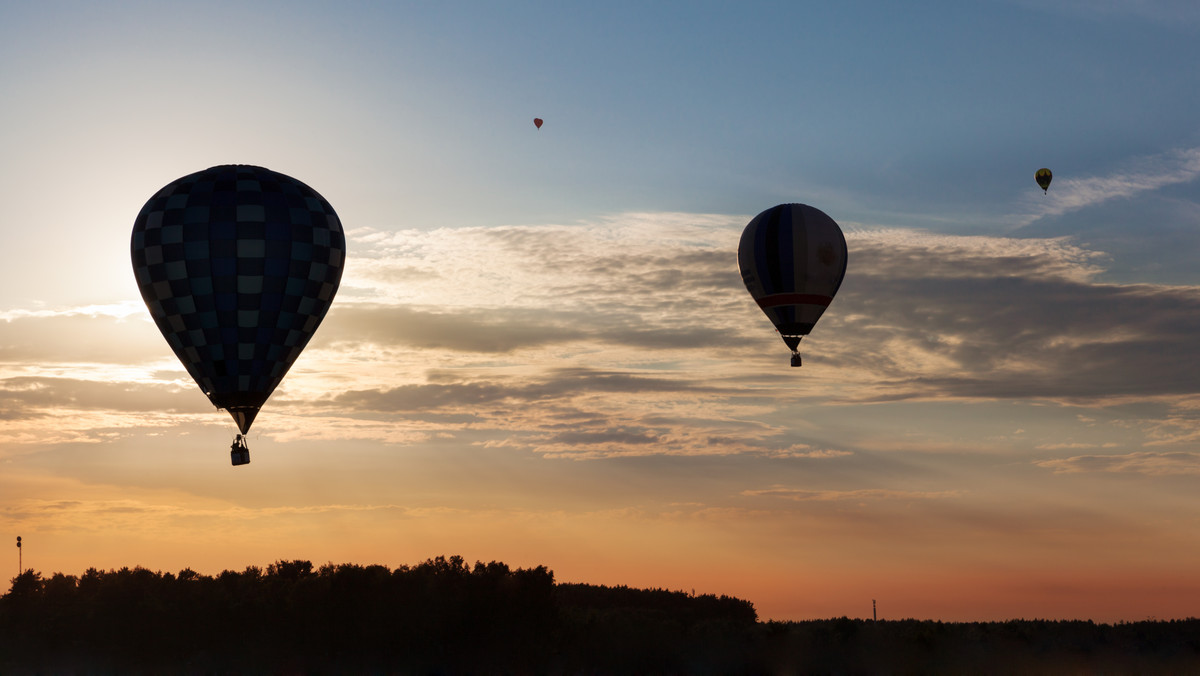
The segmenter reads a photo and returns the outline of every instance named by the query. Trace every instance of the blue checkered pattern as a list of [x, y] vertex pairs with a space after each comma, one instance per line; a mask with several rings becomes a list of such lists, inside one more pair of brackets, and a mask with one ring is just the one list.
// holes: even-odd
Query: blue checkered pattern
[[224, 165], [191, 174], [170, 183], [149, 200], [138, 215], [132, 232], [131, 253], [138, 286], [156, 324], [191, 376], [216, 406], [229, 410], [244, 435], [256, 415], [310, 339], [328, 309], [340, 282], [345, 254], [345, 236], [332, 206], [310, 187], [285, 175], [256, 166]]

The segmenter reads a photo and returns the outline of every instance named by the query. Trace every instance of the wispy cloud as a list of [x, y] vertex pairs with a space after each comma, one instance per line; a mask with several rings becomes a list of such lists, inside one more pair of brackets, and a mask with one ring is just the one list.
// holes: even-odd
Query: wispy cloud
[[755, 497], [769, 497], [801, 502], [856, 502], [936, 500], [959, 498], [963, 496], [963, 491], [911, 491], [888, 489], [818, 490], [810, 490], [777, 486], [763, 489], [754, 489], [743, 491], [743, 495]]
[[1069, 458], [1039, 461], [1036, 465], [1052, 470], [1057, 473], [1070, 473], [1074, 474], [1095, 472], [1150, 475], [1155, 476], [1186, 475], [1200, 475], [1200, 453], [1184, 452], [1155, 453], [1151, 452], [1134, 452], [1133, 453], [1106, 455], [1082, 455]]
[[101, 409], [114, 411], [169, 410], [183, 410], [194, 409], [183, 388], [173, 384], [122, 382], [105, 382], [79, 379], [36, 377], [14, 377], [0, 380], [0, 405], [8, 409]]
[[73, 308], [60, 311], [8, 312], [0, 323], [0, 363], [104, 363], [109, 364], [128, 363], [151, 354], [156, 359], [172, 357], [169, 347], [161, 337], [143, 304], [138, 313], [126, 313], [123, 305], [119, 313], [82, 311]]
[[640, 214], [634, 212], [587, 224], [443, 229], [429, 231], [407, 230], [396, 232], [360, 229], [349, 232], [357, 257], [348, 267], [338, 301], [419, 306], [525, 309], [614, 307], [632, 301], [635, 306], [662, 300], [700, 296], [714, 287], [726, 287], [738, 280], [734, 255], [744, 218], [698, 214]]
[[121, 302], [54, 309], [47, 308], [37, 309], [16, 309], [0, 311], [0, 320], [10, 322], [17, 319], [36, 318], [71, 317], [83, 316], [88, 317], [111, 317], [122, 319], [134, 316], [141, 317], [145, 311], [145, 305], [139, 301], [121, 301]]
[[[1040, 219], [1100, 204], [1109, 200], [1129, 197], [1170, 185], [1189, 182], [1200, 176], [1200, 148], [1185, 148], [1131, 161], [1126, 169], [1103, 176], [1077, 177], [1055, 174], [1050, 190], [1046, 194], [1026, 199], [1021, 213], [1016, 218], [1017, 227], [1026, 226]], [[1200, 21], [1200, 9], [1192, 10]]]
[[302, 528], [316, 520], [335, 520], [374, 514], [376, 519], [407, 520], [436, 520], [463, 514], [466, 510], [448, 506], [427, 507], [384, 503], [314, 503], [296, 505], [250, 506], [184, 495], [176, 496], [175, 501], [164, 501], [160, 494], [136, 492], [134, 497], [116, 498], [49, 499], [36, 498], [13, 501], [0, 507], [0, 522], [50, 536], [60, 535], [76, 539], [101, 537], [142, 538], [174, 540], [183, 532], [206, 543], [221, 542], [221, 532], [229, 533], [228, 523], [241, 524], [238, 533], [232, 535], [242, 547], [247, 545], [246, 538], [273, 538], [280, 531]]
[[1038, 450], [1050, 451], [1094, 449], [1101, 448], [1114, 448], [1120, 445], [1112, 442], [1098, 443], [1070, 442], [1063, 442], [1061, 443], [1040, 444], [1034, 447]]

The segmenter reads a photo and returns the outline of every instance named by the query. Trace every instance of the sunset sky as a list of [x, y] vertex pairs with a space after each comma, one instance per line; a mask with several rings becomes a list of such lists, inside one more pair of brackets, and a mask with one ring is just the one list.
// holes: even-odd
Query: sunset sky
[[[750, 599], [764, 620], [870, 616], [874, 598], [881, 618], [1142, 620], [1200, 616], [1200, 60], [1200, 6], [1192, 0], [641, 2], [71, 2], [0, 2], [0, 257], [0, 524], [12, 560], [0, 559], [4, 591], [19, 568], [14, 537], [22, 535], [24, 565], [46, 575], [131, 566], [212, 574], [287, 559], [400, 566], [440, 555], [552, 568], [558, 581], [665, 588]], [[230, 162], [260, 165], [307, 182], [334, 205], [347, 231], [345, 275], [330, 314], [250, 432], [251, 465], [230, 467], [233, 419], [210, 405], [161, 337], [137, 291], [128, 251], [135, 215], [156, 190], [182, 175]], [[842, 290], [802, 347], [801, 369], [741, 284], [735, 256], [740, 232], [756, 213], [786, 201], [815, 205], [842, 225], [850, 255]], [[1041, 166], [1055, 171], [1048, 195], [1033, 183]]]

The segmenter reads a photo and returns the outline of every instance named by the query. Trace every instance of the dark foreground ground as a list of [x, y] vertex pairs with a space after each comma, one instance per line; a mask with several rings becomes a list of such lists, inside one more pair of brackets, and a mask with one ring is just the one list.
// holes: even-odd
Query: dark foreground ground
[[553, 573], [544, 567], [513, 570], [501, 563], [467, 565], [460, 557], [436, 558], [410, 568], [330, 564], [316, 569], [308, 561], [281, 561], [266, 567], [205, 577], [187, 569], [175, 575], [141, 569], [89, 570], [81, 577], [24, 572], [0, 600], [0, 674], [940, 674], [1200, 674], [1200, 620], [1106, 624], [1028, 620], [980, 623], [947, 623], [911, 620], [873, 622], [846, 618], [788, 623], [758, 622], [752, 603], [731, 597], [553, 582]]

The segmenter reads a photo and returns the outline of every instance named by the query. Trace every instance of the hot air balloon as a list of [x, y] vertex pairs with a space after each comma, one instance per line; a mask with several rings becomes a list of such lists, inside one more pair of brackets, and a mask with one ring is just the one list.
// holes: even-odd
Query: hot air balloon
[[340, 283], [345, 253], [345, 237], [339, 220], [329, 202], [307, 185], [289, 176], [257, 166], [224, 164], [188, 175], [167, 184], [147, 202], [135, 219], [130, 251], [138, 287], [155, 323], [191, 377], [215, 406], [229, 411], [239, 430], [230, 453], [234, 466], [250, 462], [245, 437], [259, 411], [300, 354], [325, 316]]
[[544, 121], [540, 118], [534, 118], [534, 123], [536, 128], [540, 129]]
[[1036, 183], [1043, 188], [1044, 194], [1048, 191], [1048, 187], [1052, 180], [1052, 172], [1047, 168], [1040, 168], [1035, 174]]
[[791, 365], [798, 368], [802, 363], [797, 347], [802, 337], [808, 334], [831, 302], [844, 277], [847, 263], [847, 248], [843, 234], [836, 222], [822, 211], [804, 204], [782, 204], [763, 211], [751, 220], [743, 232], [738, 249], [738, 263], [745, 285], [762, 310], [773, 323], [792, 353]]

